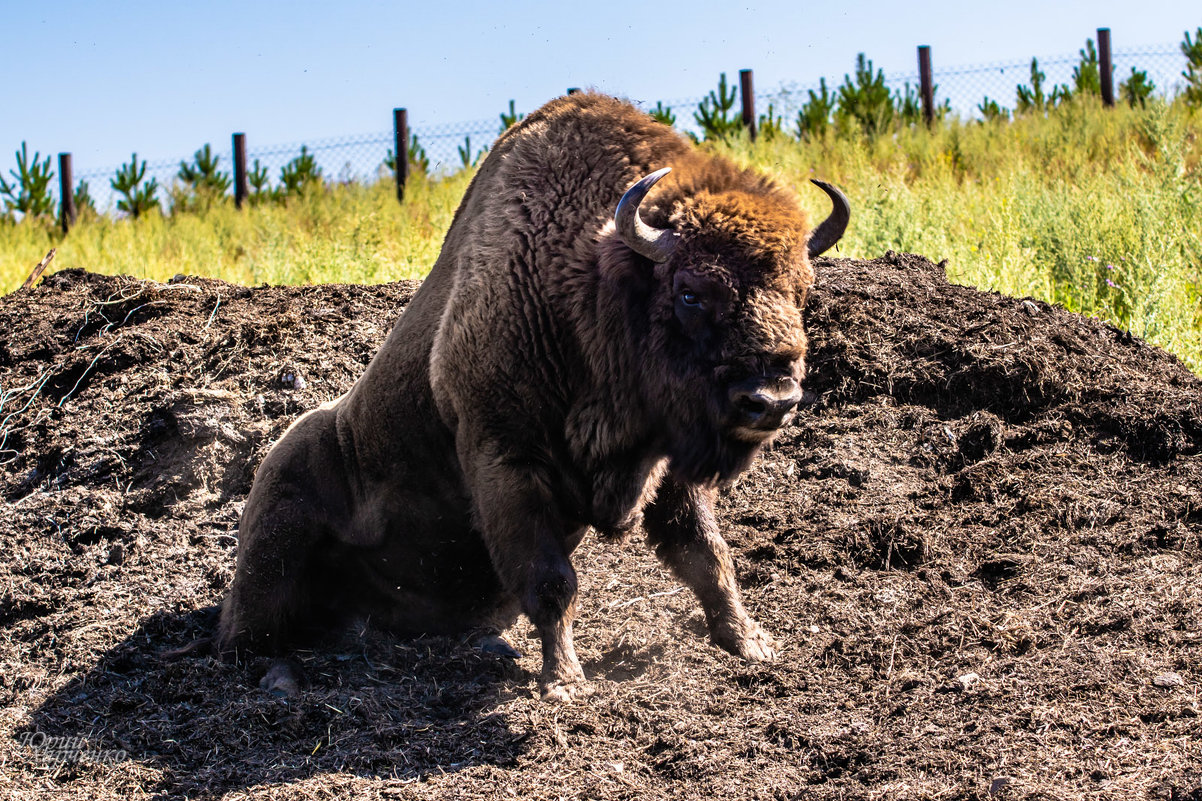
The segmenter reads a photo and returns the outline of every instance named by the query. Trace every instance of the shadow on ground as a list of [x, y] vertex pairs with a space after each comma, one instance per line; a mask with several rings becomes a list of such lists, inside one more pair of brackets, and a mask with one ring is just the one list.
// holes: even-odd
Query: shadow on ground
[[[381, 634], [349, 635], [331, 647], [296, 654], [312, 684], [293, 699], [278, 699], [256, 686], [270, 662], [262, 657], [231, 664], [203, 654], [174, 657], [168, 653], [211, 629], [216, 609], [187, 613], [160, 612], [146, 619], [133, 634], [103, 655], [95, 667], [65, 685], [36, 709], [31, 724], [14, 733], [30, 770], [50, 768], [50, 761], [79, 750], [82, 763], [58, 765], [53, 778], [68, 784], [82, 771], [105, 768], [87, 763], [121, 751], [147, 773], [145, 791], [174, 794], [221, 794], [265, 784], [290, 783], [329, 772], [410, 780], [484, 764], [507, 766], [516, 762], [526, 738], [498, 707], [528, 689], [525, 675], [512, 661], [480, 652], [465, 641], [443, 638], [400, 640]], [[65, 738], [86, 738], [86, 744]]]

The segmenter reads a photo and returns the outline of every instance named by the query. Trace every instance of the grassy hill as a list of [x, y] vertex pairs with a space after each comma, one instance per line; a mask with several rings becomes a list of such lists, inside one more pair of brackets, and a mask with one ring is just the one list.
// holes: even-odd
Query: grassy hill
[[[1179, 355], [1196, 373], [1202, 371], [1202, 111], [1177, 103], [1150, 103], [1146, 109], [1103, 109], [1095, 99], [1085, 97], [1037, 114], [985, 123], [948, 120], [932, 131], [910, 126], [876, 138], [833, 131], [806, 141], [787, 136], [706, 144], [794, 185], [817, 214], [825, 214], [825, 199], [805, 181], [818, 176], [841, 185], [853, 202], [853, 220], [839, 255], [871, 259], [893, 249], [948, 261], [947, 272], [958, 283], [1062, 304], [1070, 310], [1100, 317]], [[135, 220], [101, 216], [81, 221], [65, 238], [49, 219], [0, 222], [0, 291], [13, 291], [51, 246], [59, 248], [53, 269], [72, 267], [165, 280], [178, 273], [201, 275], [244, 284], [375, 283], [422, 277], [429, 268], [471, 175], [470, 169], [446, 177], [412, 180], [405, 205], [397, 205], [391, 185], [335, 185], [240, 212], [225, 197], [202, 212], [148, 213]]]

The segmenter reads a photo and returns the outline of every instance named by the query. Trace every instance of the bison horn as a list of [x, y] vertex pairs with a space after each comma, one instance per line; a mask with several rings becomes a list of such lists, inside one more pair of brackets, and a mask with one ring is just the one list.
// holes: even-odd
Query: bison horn
[[619, 237], [633, 251], [657, 263], [662, 263], [669, 259], [676, 247], [678, 235], [675, 231], [655, 228], [643, 222], [638, 211], [639, 206], [654, 184], [669, 172], [672, 168], [663, 168], [648, 175], [629, 188], [619, 202], [615, 214], [616, 229]]
[[813, 232], [808, 244], [808, 256], [812, 258], [821, 254], [836, 244], [846, 230], [850, 217], [850, 205], [847, 199], [840, 190], [828, 183], [820, 180], [812, 179], [812, 183], [816, 185], [829, 196], [833, 204], [833, 209], [831, 213]]

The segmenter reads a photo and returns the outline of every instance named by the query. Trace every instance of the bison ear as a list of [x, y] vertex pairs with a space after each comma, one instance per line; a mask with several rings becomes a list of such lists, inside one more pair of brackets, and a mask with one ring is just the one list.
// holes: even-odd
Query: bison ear
[[812, 178], [812, 183], [818, 186], [830, 197], [833, 207], [831, 214], [813, 231], [808, 246], [808, 256], [812, 258], [817, 256], [826, 251], [837, 243], [844, 233], [850, 218], [850, 205], [847, 199], [841, 191], [829, 183]]
[[619, 237], [631, 250], [655, 262], [660, 263], [667, 261], [675, 250], [679, 237], [675, 231], [668, 229], [659, 229], [646, 224], [639, 214], [639, 206], [654, 184], [671, 171], [671, 168], [663, 168], [648, 175], [629, 188], [618, 203], [615, 215], [615, 225]]

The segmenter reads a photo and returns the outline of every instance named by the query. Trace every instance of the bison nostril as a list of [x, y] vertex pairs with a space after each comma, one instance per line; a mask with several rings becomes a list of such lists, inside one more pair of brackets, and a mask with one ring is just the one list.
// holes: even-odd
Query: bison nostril
[[749, 417], [759, 417], [767, 410], [768, 406], [764, 401], [753, 396], [743, 395], [737, 399], [736, 404], [737, 409]]
[[765, 381], [757, 379], [751, 379], [730, 389], [729, 397], [739, 425], [765, 429], [774, 429], [783, 425], [800, 400], [801, 393], [796, 381], [790, 380]]

